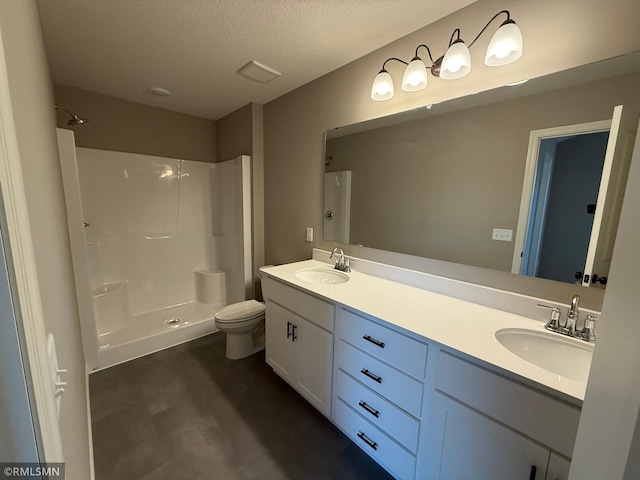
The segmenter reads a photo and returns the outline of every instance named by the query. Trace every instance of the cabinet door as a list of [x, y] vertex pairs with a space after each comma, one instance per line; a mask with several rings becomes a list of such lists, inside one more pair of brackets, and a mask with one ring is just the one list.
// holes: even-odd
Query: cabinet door
[[333, 335], [302, 318], [298, 317], [295, 323], [294, 336], [294, 345], [297, 381], [296, 387], [301, 394], [320, 411], [330, 417], [331, 409], [333, 349]]
[[550, 451], [474, 411], [436, 392], [434, 400], [433, 415], [430, 439], [429, 479], [452, 480], [544, 480]]
[[570, 462], [564, 458], [552, 452], [550, 456], [548, 469], [547, 471], [546, 480], [567, 480], [569, 476]]
[[291, 339], [292, 325], [299, 319], [294, 314], [274, 303], [267, 301], [266, 305], [265, 328], [265, 347], [266, 361], [274, 370], [279, 375], [289, 383], [294, 381], [295, 362], [294, 358], [293, 345]]

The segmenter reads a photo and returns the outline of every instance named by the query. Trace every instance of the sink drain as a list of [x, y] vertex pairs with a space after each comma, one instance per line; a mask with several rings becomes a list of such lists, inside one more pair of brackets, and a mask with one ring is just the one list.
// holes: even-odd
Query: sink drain
[[166, 320], [165, 319], [165, 324], [170, 325], [175, 325], [181, 322], [181, 318], [179, 317], [173, 317]]

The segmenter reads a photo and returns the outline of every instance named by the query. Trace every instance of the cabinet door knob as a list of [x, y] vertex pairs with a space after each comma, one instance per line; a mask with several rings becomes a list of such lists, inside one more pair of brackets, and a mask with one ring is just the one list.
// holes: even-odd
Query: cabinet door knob
[[370, 342], [377, 346], [381, 348], [383, 348], [385, 347], [385, 343], [373, 338], [369, 335], [364, 335], [362, 338], [369, 342]]
[[377, 382], [381, 384], [382, 382], [382, 378], [370, 372], [369, 370], [365, 369], [361, 369], [361, 373]]

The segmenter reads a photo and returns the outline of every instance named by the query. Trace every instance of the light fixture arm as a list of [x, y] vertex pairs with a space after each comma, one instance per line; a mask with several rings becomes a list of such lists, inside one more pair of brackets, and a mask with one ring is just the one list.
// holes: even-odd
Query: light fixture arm
[[432, 54], [429, 48], [426, 44], [421, 44], [416, 47], [415, 54], [414, 58], [419, 58], [418, 55], [418, 51], [420, 47], [422, 47], [426, 48], [427, 51], [432, 64], [436, 62], [433, 59]]
[[448, 46], [450, 47], [454, 42], [454, 37], [457, 33], [457, 36], [456, 41], [460, 41], [460, 36], [461, 32], [459, 28], [456, 28], [453, 32], [450, 38], [450, 40]]
[[388, 61], [394, 60], [403, 63], [404, 65], [408, 65], [408, 62], [405, 62], [405, 61], [395, 57], [390, 57], [392, 58], [388, 58], [383, 64], [381, 71], [386, 71], [386, 65]]
[[492, 22], [502, 14], [506, 14], [507, 18], [503, 23], [504, 24], [508, 22], [513, 22], [513, 20], [511, 20], [510, 13], [508, 10], [502, 10], [494, 15], [486, 24], [483, 28], [479, 33], [469, 45], [469, 48], [475, 43], [488, 27]]

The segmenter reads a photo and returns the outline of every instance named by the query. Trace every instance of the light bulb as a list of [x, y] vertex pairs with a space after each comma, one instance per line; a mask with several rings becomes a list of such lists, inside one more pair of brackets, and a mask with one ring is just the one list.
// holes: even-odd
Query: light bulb
[[442, 61], [440, 73], [440, 78], [447, 79], [455, 79], [460, 78], [468, 74], [471, 69], [471, 60], [469, 50], [462, 40], [456, 40], [448, 49]]
[[493, 36], [488, 46], [485, 58], [485, 64], [489, 66], [502, 66], [513, 62], [520, 58], [522, 54], [522, 35], [520, 30], [517, 26], [514, 21], [509, 19], [505, 21]]
[[394, 96], [394, 91], [393, 82], [391, 77], [387, 71], [383, 69], [378, 74], [374, 80], [372, 87], [371, 93], [371, 97], [373, 100], [380, 101], [388, 100]]
[[405, 91], [416, 91], [424, 89], [427, 85], [427, 72], [426, 67], [419, 57], [414, 57], [407, 67], [404, 74], [402, 84], [402, 89]]

